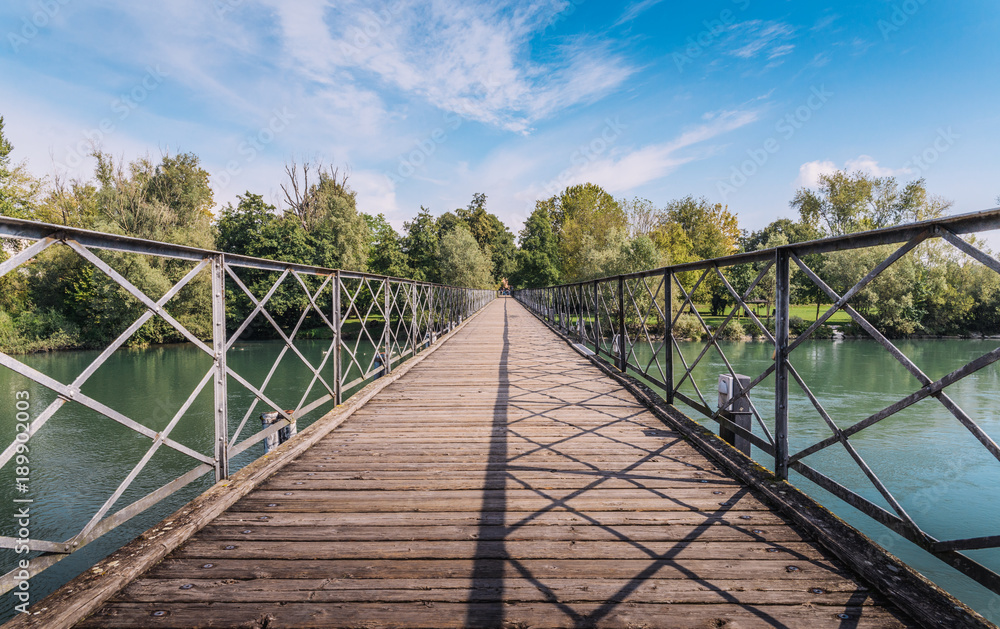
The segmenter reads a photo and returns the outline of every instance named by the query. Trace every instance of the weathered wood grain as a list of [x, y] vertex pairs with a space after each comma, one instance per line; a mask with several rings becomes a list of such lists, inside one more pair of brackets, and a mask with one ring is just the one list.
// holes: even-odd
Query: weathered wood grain
[[[442, 629], [468, 627], [573, 628], [587, 626], [627, 629], [646, 627], [688, 629], [695, 627], [755, 628], [804, 627], [811, 629], [875, 629], [899, 627], [899, 620], [886, 609], [878, 606], [831, 606], [807, 604], [764, 605], [744, 604], [736, 600], [722, 604], [684, 604], [634, 603], [610, 599], [604, 603], [580, 602], [569, 608], [547, 601], [543, 603], [469, 602], [457, 603], [436, 603], [432, 601], [381, 603], [290, 603], [279, 606], [265, 602], [245, 603], [188, 603], [184, 604], [124, 603], [104, 609], [80, 627], [130, 628], [140, 626], [175, 627], [259, 627], [276, 628], [385, 627]], [[502, 611], [503, 621], [497, 622], [498, 610]]]
[[380, 393], [342, 425], [246, 495], [78, 626], [85, 627], [760, 627], [907, 627], [912, 621], [867, 588], [809, 538], [665, 425], [629, 392], [570, 349], [513, 301], [498, 300], [428, 359]]

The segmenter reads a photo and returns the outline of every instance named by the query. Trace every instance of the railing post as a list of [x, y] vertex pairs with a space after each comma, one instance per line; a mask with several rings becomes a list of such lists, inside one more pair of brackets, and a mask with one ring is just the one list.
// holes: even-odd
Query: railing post
[[578, 339], [581, 344], [585, 344], [585, 326], [583, 314], [584, 312], [584, 284], [580, 283], [578, 292], [579, 296], [578, 306], [579, 310], [578, 317]]
[[428, 305], [428, 333], [431, 338], [431, 341], [435, 340], [438, 332], [437, 323], [436, 303], [434, 298], [437, 290], [436, 286], [432, 285], [428, 285], [427, 288], [429, 294]]
[[627, 355], [625, 335], [624, 306], [624, 281], [623, 277], [619, 276], [618, 281], [618, 304], [619, 308], [618, 319], [618, 328], [619, 342], [618, 346], [619, 354], [618, 358], [619, 364], [619, 368], [624, 374], [627, 364]]
[[218, 482], [228, 477], [228, 422], [226, 348], [225, 305], [225, 262], [223, 253], [212, 257], [211, 271], [212, 275], [212, 316], [213, 326], [212, 330], [214, 361], [214, 437], [215, 480]]
[[665, 325], [664, 336], [666, 353], [665, 360], [665, 378], [666, 382], [665, 397], [666, 403], [672, 405], [674, 402], [673, 344], [672, 285], [672, 274], [668, 268], [664, 274], [664, 285], [665, 289], [664, 304]]
[[571, 307], [572, 301], [570, 297], [570, 287], [566, 286], [561, 291], [562, 295], [564, 316], [564, 331], [567, 336], [572, 332], [571, 327]]
[[787, 350], [789, 338], [789, 315], [790, 293], [789, 268], [789, 251], [780, 247], [776, 252], [776, 301], [775, 334], [776, 345], [774, 358], [775, 365], [775, 475], [780, 479], [787, 479], [788, 475], [788, 387]]
[[560, 330], [565, 331], [566, 327], [566, 317], [565, 306], [564, 291], [562, 287], [556, 287], [554, 293], [556, 305], [556, 311], [558, 314], [558, 321], [557, 325]]
[[336, 405], [342, 404], [342, 340], [341, 287], [342, 278], [339, 269], [335, 273], [333, 282], [332, 315], [332, 320], [334, 327], [334, 353], [333, 361], [335, 378], [334, 388]]
[[559, 287], [553, 287], [551, 290], [552, 299], [553, 323], [557, 329], [561, 327], [561, 322], [562, 318], [560, 296], [560, 291]]
[[558, 312], [558, 289], [554, 287], [549, 289], [550, 301], [550, 305], [551, 321], [554, 326], [558, 326], [559, 313]]
[[390, 310], [390, 293], [389, 278], [383, 279], [384, 301], [384, 318], [383, 341], [384, 352], [383, 371], [383, 375], [388, 375], [391, 371], [391, 349], [390, 326], [391, 315]]
[[594, 279], [594, 288], [593, 292], [594, 300], [594, 319], [595, 347], [595, 351], [599, 356], [603, 337], [603, 332], [600, 323], [600, 309], [598, 281]]
[[568, 336], [573, 332], [572, 321], [573, 309], [572, 311], [573, 300], [571, 296], [572, 291], [570, 286], [563, 286], [562, 291], [562, 295], [564, 319], [564, 333]]
[[410, 298], [411, 310], [410, 337], [410, 348], [413, 356], [415, 356], [417, 352], [417, 337], [418, 315], [417, 311], [418, 297], [417, 285], [414, 280], [411, 284], [411, 300]]

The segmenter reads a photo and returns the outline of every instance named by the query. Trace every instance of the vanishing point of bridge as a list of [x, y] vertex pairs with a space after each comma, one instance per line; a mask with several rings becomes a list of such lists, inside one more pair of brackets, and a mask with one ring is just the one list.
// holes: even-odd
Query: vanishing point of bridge
[[908, 616], [857, 580], [848, 569], [680, 437], [623, 388], [573, 350], [512, 299], [498, 299], [458, 331], [455, 336], [364, 405], [335, 430], [295, 458], [76, 626], [83, 627], [746, 627], [911, 627]]

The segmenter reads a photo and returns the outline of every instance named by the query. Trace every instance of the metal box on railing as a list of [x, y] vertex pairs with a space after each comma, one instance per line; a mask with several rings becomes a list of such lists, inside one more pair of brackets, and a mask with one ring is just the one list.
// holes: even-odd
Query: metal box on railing
[[[733, 398], [750, 385], [751, 379], [747, 376], [738, 374], [734, 376], [726, 374], [720, 374], [718, 381], [718, 407], [731, 412], [733, 422], [740, 427], [750, 431], [752, 427], [752, 423], [749, 396], [744, 396], [733, 402]], [[744, 437], [739, 435], [732, 430], [723, 425], [720, 428], [720, 437], [745, 454], [750, 455], [751, 443]]]

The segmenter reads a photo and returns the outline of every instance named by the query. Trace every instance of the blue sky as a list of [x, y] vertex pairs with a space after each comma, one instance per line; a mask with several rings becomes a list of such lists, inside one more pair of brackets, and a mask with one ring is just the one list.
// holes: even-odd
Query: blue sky
[[577, 182], [593, 181], [618, 197], [644, 196], [659, 205], [689, 194], [728, 204], [745, 228], [756, 229], [792, 212], [787, 204], [798, 187], [814, 183], [818, 174], [836, 168], [858, 169], [907, 181], [923, 176], [931, 192], [955, 202], [955, 213], [996, 206], [1000, 136], [1000, 6], [994, 0], [898, 0], [830, 3], [752, 0], [599, 2], [595, 0], [374, 2], [247, 0], [9, 0], [0, 6], [0, 110], [16, 152], [33, 173], [89, 178], [88, 141], [127, 159], [164, 152], [195, 152], [212, 175], [217, 203], [226, 204], [248, 189], [278, 203], [285, 163], [292, 159], [349, 168], [362, 211], [385, 214], [398, 229], [424, 205], [436, 214], [466, 205], [475, 191], [488, 194], [488, 207], [517, 232], [536, 200]]

